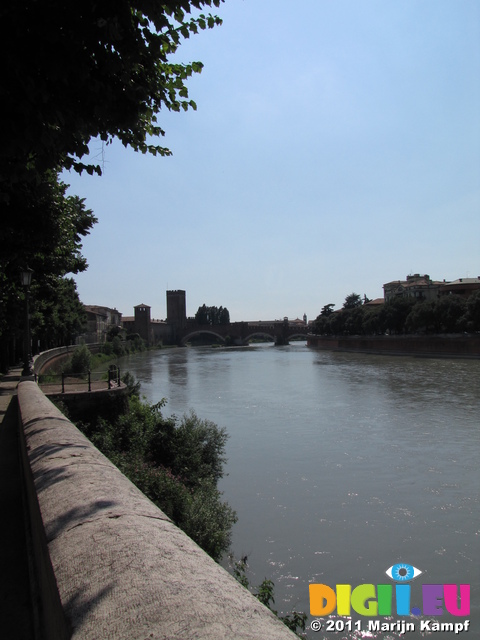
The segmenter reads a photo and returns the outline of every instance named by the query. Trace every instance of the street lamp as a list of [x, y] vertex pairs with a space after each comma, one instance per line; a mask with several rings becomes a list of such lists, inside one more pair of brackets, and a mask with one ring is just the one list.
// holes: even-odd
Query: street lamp
[[27, 267], [21, 271], [21, 283], [25, 291], [25, 313], [24, 336], [24, 365], [22, 373], [22, 376], [32, 376], [33, 374], [31, 349], [30, 344], [29, 307], [29, 289], [31, 282], [33, 270]]

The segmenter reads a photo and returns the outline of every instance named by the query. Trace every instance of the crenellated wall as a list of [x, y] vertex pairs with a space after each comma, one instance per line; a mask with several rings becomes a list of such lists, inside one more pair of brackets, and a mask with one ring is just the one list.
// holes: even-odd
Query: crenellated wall
[[253, 596], [181, 531], [108, 460], [89, 441], [44, 395], [33, 381], [19, 383], [18, 396], [23, 455], [34, 550], [42, 608], [41, 623], [45, 638], [93, 640], [146, 640], [187, 640], [191, 638], [210, 640], [285, 640], [297, 637]]

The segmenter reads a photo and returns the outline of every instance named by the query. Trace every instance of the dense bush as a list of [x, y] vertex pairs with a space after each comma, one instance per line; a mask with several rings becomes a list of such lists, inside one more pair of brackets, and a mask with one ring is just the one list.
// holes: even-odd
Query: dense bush
[[129, 410], [112, 422], [100, 418], [93, 424], [80, 426], [95, 445], [161, 509], [211, 556], [218, 561], [230, 546], [231, 528], [236, 520], [236, 514], [227, 503], [223, 502], [216, 482], [222, 477], [225, 460], [224, 452], [227, 435], [224, 429], [207, 420], [201, 420], [193, 412], [179, 420], [175, 416], [167, 418], [162, 415], [163, 401], [151, 405], [133, 394], [129, 400]]
[[136, 351], [134, 352], [140, 351], [144, 351], [146, 347], [144, 341], [139, 334], [130, 334], [126, 336], [126, 342], [127, 348], [129, 352]]
[[126, 340], [122, 340], [118, 332], [112, 331], [119, 328], [114, 327], [109, 332], [106, 340], [101, 349], [102, 353], [112, 356], [121, 357], [121, 356], [145, 350], [145, 341], [137, 334], [131, 334], [127, 335]]
[[70, 363], [70, 370], [74, 373], [78, 374], [87, 372], [90, 368], [91, 364], [91, 354], [87, 346], [84, 344], [75, 349], [72, 355]]

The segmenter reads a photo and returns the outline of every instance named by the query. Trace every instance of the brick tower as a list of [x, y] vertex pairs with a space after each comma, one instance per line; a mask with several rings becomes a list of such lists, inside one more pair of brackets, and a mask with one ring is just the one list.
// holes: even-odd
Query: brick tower
[[145, 341], [148, 346], [151, 342], [151, 317], [150, 319], [151, 307], [145, 304], [141, 304], [134, 307], [135, 323], [135, 332], [139, 334], [141, 338]]
[[171, 290], [166, 292], [167, 300], [167, 323], [177, 328], [182, 329], [186, 327], [186, 292], [183, 290]]

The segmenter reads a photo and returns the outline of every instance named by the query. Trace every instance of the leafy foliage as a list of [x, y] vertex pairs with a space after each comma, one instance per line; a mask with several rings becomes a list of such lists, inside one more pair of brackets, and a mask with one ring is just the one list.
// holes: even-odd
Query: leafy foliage
[[336, 306], [332, 303], [325, 305], [322, 308], [320, 315], [322, 317], [327, 317], [331, 315], [334, 311], [334, 306]]
[[221, 306], [219, 308], [215, 306], [207, 306], [204, 304], [196, 311], [195, 318], [198, 324], [205, 325], [222, 325], [231, 323], [228, 309]]
[[394, 334], [400, 334], [404, 332], [406, 327], [406, 320], [416, 303], [416, 299], [400, 297], [398, 298], [394, 298], [385, 303], [381, 312], [381, 321], [384, 332], [387, 331]]
[[86, 320], [85, 310], [79, 299], [75, 282], [73, 278], [61, 277], [51, 277], [47, 278], [39, 278], [32, 288], [32, 296], [31, 333], [38, 350], [41, 351], [52, 347], [73, 344], [76, 336], [84, 331]]
[[90, 368], [91, 364], [91, 353], [86, 345], [81, 345], [75, 349], [72, 355], [71, 362], [71, 371], [78, 374], [87, 372]]
[[69, 316], [79, 299], [72, 285], [64, 286], [62, 280], [68, 274], [83, 271], [87, 265], [80, 252], [81, 238], [87, 234], [96, 220], [78, 197], [65, 197], [66, 186], [58, 181], [58, 173], [64, 169], [101, 173], [100, 165], [85, 161], [92, 137], [107, 145], [117, 138], [125, 146], [144, 153], [170, 155], [170, 151], [153, 140], [165, 134], [157, 119], [161, 110], [179, 111], [197, 107], [188, 95], [186, 80], [203, 69], [200, 61], [184, 64], [170, 61], [183, 39], [221, 23], [218, 17], [201, 13], [204, 7], [219, 7], [223, 0], [166, 0], [160, 3], [147, 0], [111, 0], [71, 3], [58, 0], [37, 0], [33, 2], [7, 0], [0, 5], [0, 53], [3, 65], [0, 92], [4, 123], [0, 153], [0, 212], [2, 243], [0, 266], [0, 353], [2, 368], [14, 361], [13, 347], [21, 321], [22, 294], [16, 285], [19, 266], [32, 268], [36, 271], [31, 300], [41, 301], [45, 308], [36, 307], [36, 323], [33, 327], [33, 345], [41, 333], [42, 349], [61, 344], [82, 321], [78, 318], [63, 319], [63, 308], [57, 299], [68, 300]]
[[472, 331], [480, 331], [480, 291], [479, 291], [469, 297], [467, 303], [467, 330]]
[[151, 142], [151, 137], [163, 136], [164, 132], [156, 120], [162, 108], [178, 111], [197, 107], [189, 98], [185, 82], [192, 74], [202, 72], [201, 62], [185, 64], [168, 61], [184, 38], [222, 23], [218, 17], [201, 13], [194, 18], [192, 12], [208, 7], [219, 7], [223, 0], [166, 0], [160, 3], [142, 0], [105, 0], [101, 2], [66, 3], [62, 0], [40, 0], [30, 2], [7, 0], [0, 9], [0, 48], [3, 65], [3, 74], [0, 95], [4, 111], [3, 120], [9, 124], [3, 131], [0, 159], [1, 191], [5, 202], [15, 184], [31, 181], [48, 169], [62, 168], [101, 173], [99, 165], [84, 164], [82, 158], [89, 153], [88, 144], [93, 137], [98, 137], [107, 144], [117, 137], [123, 144], [143, 153], [170, 155], [170, 150]]
[[[222, 477], [225, 460], [224, 449], [227, 438], [227, 433], [212, 422], [199, 419], [193, 412], [179, 420], [174, 416], [166, 418], [162, 415], [165, 400], [153, 405], [143, 401], [135, 394], [129, 398], [129, 411], [111, 422], [99, 417], [95, 424], [81, 425], [86, 434], [98, 448], [114, 462], [124, 474], [128, 477], [183, 530], [217, 561], [230, 547], [231, 528], [236, 520], [236, 515], [229, 505], [221, 500], [222, 495], [217, 486], [217, 481]], [[130, 375], [130, 386], [138, 391], [132, 380]]]
[[[179, 421], [175, 421], [175, 429], [158, 432], [151, 442], [152, 454], [158, 462], [172, 469], [175, 474], [185, 478], [188, 486], [199, 486], [206, 481], [212, 481], [216, 484], [223, 474], [223, 467], [226, 461], [224, 450], [228, 437], [225, 429], [219, 427], [211, 421], [199, 419], [193, 410]], [[165, 437], [168, 437], [168, 445], [165, 446]]]
[[362, 300], [360, 295], [356, 293], [353, 292], [347, 296], [346, 297], [343, 306], [344, 309], [351, 309], [359, 307], [362, 305]]
[[75, 283], [68, 275], [84, 271], [88, 265], [81, 252], [83, 240], [97, 220], [90, 210], [86, 209], [83, 200], [75, 196], [66, 196], [67, 185], [58, 181], [56, 172], [46, 172], [37, 183], [23, 183], [12, 193], [9, 207], [1, 207], [2, 250], [0, 254], [0, 348], [4, 359], [6, 349], [12, 338], [18, 337], [17, 333], [23, 326], [24, 293], [19, 280], [20, 270], [28, 265], [34, 271], [30, 291], [31, 328], [33, 343], [43, 349], [72, 343], [74, 335], [82, 329], [85, 322], [85, 313], [79, 301]]
[[472, 332], [480, 330], [480, 291], [466, 298], [456, 295], [448, 295], [435, 300], [418, 300], [407, 297], [394, 297], [379, 307], [373, 309], [361, 304], [360, 295], [353, 299], [354, 293], [347, 297], [343, 309], [333, 312], [330, 305], [324, 306], [314, 325], [314, 332], [318, 334], [335, 335], [370, 335], [416, 333], [447, 333]]
[[11, 195], [10, 207], [2, 207], [3, 212], [12, 214], [2, 217], [3, 244], [2, 249], [2, 266], [18, 268], [27, 264], [34, 269], [35, 274], [44, 274], [63, 276], [69, 273], [78, 273], [86, 270], [88, 261], [81, 255], [82, 241], [97, 221], [91, 210], [85, 208], [84, 200], [76, 196], [66, 196], [68, 185], [58, 180], [57, 171], [48, 171], [38, 176], [38, 182], [19, 185]]

